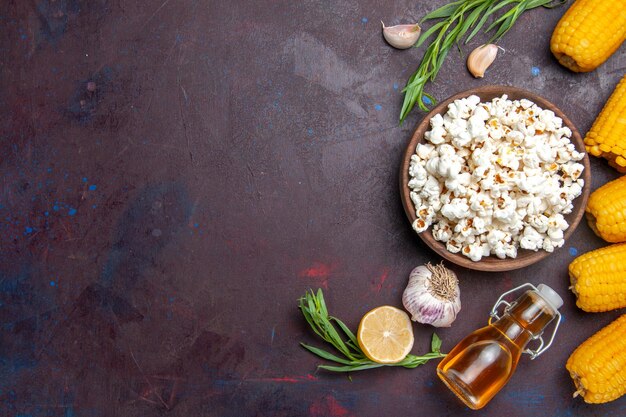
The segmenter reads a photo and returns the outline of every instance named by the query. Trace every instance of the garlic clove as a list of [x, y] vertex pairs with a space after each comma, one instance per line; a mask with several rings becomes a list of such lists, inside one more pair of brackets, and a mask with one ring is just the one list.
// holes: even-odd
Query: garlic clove
[[416, 267], [411, 273], [408, 284], [403, 294], [402, 299], [404, 307], [412, 315], [411, 320], [437, 327], [449, 327], [455, 319], [461, 308], [460, 291], [456, 274], [442, 265], [433, 266], [428, 264]]
[[381, 21], [384, 38], [390, 45], [398, 49], [405, 49], [409, 48], [415, 44], [419, 38], [421, 31], [419, 24], [406, 24], [386, 27], [382, 21]]
[[467, 59], [467, 68], [472, 75], [477, 78], [481, 78], [484, 76], [485, 72], [494, 61], [497, 55], [498, 49], [499, 47], [493, 44], [488, 44], [477, 47], [470, 53]]

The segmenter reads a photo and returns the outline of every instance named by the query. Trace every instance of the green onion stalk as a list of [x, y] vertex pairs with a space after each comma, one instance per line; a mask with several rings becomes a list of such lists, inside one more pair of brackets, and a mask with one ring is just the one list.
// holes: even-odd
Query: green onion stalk
[[435, 98], [423, 90], [428, 81], [434, 81], [451, 48], [456, 44], [460, 51], [460, 45], [465, 36], [465, 44], [475, 37], [485, 25], [490, 17], [496, 19], [486, 28], [485, 33], [495, 31], [488, 43], [495, 43], [509, 31], [524, 12], [538, 7], [551, 8], [564, 4], [568, 0], [459, 0], [450, 3], [426, 15], [420, 23], [437, 19], [437, 22], [421, 35], [415, 47], [419, 47], [428, 39], [435, 36], [427, 47], [419, 67], [409, 78], [403, 90], [404, 99], [400, 115], [401, 124], [416, 104], [423, 111], [429, 111], [427, 104], [436, 102]]
[[[414, 368], [431, 360], [445, 357], [447, 355], [440, 352], [442, 341], [434, 332], [431, 341], [431, 352], [421, 356], [409, 354], [400, 362], [391, 364], [384, 364], [375, 362], [368, 359], [359, 346], [357, 339], [352, 331], [340, 320], [329, 315], [327, 309], [321, 288], [316, 293], [309, 291], [299, 300], [299, 307], [305, 319], [315, 333], [334, 348], [336, 354], [307, 344], [301, 343], [303, 347], [312, 353], [322, 358], [335, 363], [335, 365], [319, 365], [318, 368], [335, 372], [351, 372], [387, 366]], [[335, 325], [340, 329], [338, 331]]]

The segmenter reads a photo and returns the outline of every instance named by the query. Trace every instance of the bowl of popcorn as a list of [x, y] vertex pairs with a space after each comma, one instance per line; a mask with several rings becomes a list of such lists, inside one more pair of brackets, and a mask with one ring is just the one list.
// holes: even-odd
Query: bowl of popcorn
[[537, 262], [564, 245], [582, 218], [589, 193], [590, 166], [582, 138], [573, 123], [554, 104], [531, 92], [509, 86], [486, 86], [457, 94], [437, 105], [418, 126], [405, 152], [401, 167], [400, 183], [403, 206], [413, 228], [426, 244], [447, 260], [470, 269], [488, 271], [505, 271], [524, 267]]

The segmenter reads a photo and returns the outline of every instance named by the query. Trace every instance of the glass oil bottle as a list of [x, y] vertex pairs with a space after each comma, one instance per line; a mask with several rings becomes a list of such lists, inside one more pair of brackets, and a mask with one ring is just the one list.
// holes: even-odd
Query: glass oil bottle
[[[439, 364], [437, 370], [439, 378], [471, 409], [480, 409], [486, 405], [508, 381], [514, 372], [522, 353], [527, 353], [534, 359], [549, 348], [557, 331], [561, 316], [558, 310], [563, 303], [561, 297], [547, 285], [541, 284], [536, 288], [531, 284], [525, 284], [503, 294], [493, 307], [488, 326], [475, 331], [460, 341]], [[555, 318], [557, 319], [551, 338], [545, 347], [541, 336], [544, 330]], [[503, 297], [525, 288], [529, 288], [512, 303], [505, 302]], [[534, 351], [525, 347], [533, 340], [539, 340], [539, 345]], [[504, 314], [500, 318], [497, 311], [501, 305], [505, 305]]]

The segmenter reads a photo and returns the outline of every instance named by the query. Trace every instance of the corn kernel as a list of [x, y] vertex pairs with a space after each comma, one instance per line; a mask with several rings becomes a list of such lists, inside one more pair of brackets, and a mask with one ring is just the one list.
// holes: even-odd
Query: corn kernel
[[576, 72], [583, 72], [592, 71], [608, 59], [626, 39], [626, 0], [577, 0], [566, 12], [557, 25], [553, 33], [550, 46], [553, 53], [561, 64]]
[[592, 336], [580, 345], [570, 356], [566, 364], [566, 368], [569, 372], [577, 388], [576, 394], [581, 394], [586, 403], [604, 403], [615, 400], [626, 393], [626, 334], [626, 314], [619, 318]]
[[[608, 160], [610, 165], [616, 167], [618, 171], [623, 172], [626, 168], [626, 124], [621, 121], [626, 122], [626, 74], [618, 84], [607, 102], [584, 139], [587, 151], [591, 154], [595, 156], [603, 157]], [[624, 12], [626, 15], [626, 7]]]
[[576, 258], [569, 266], [569, 272], [571, 288], [577, 298], [577, 306], [585, 311], [592, 312], [602, 312], [619, 308], [626, 307], [626, 263], [622, 261], [626, 256], [626, 244], [622, 243], [609, 246], [586, 253]]

